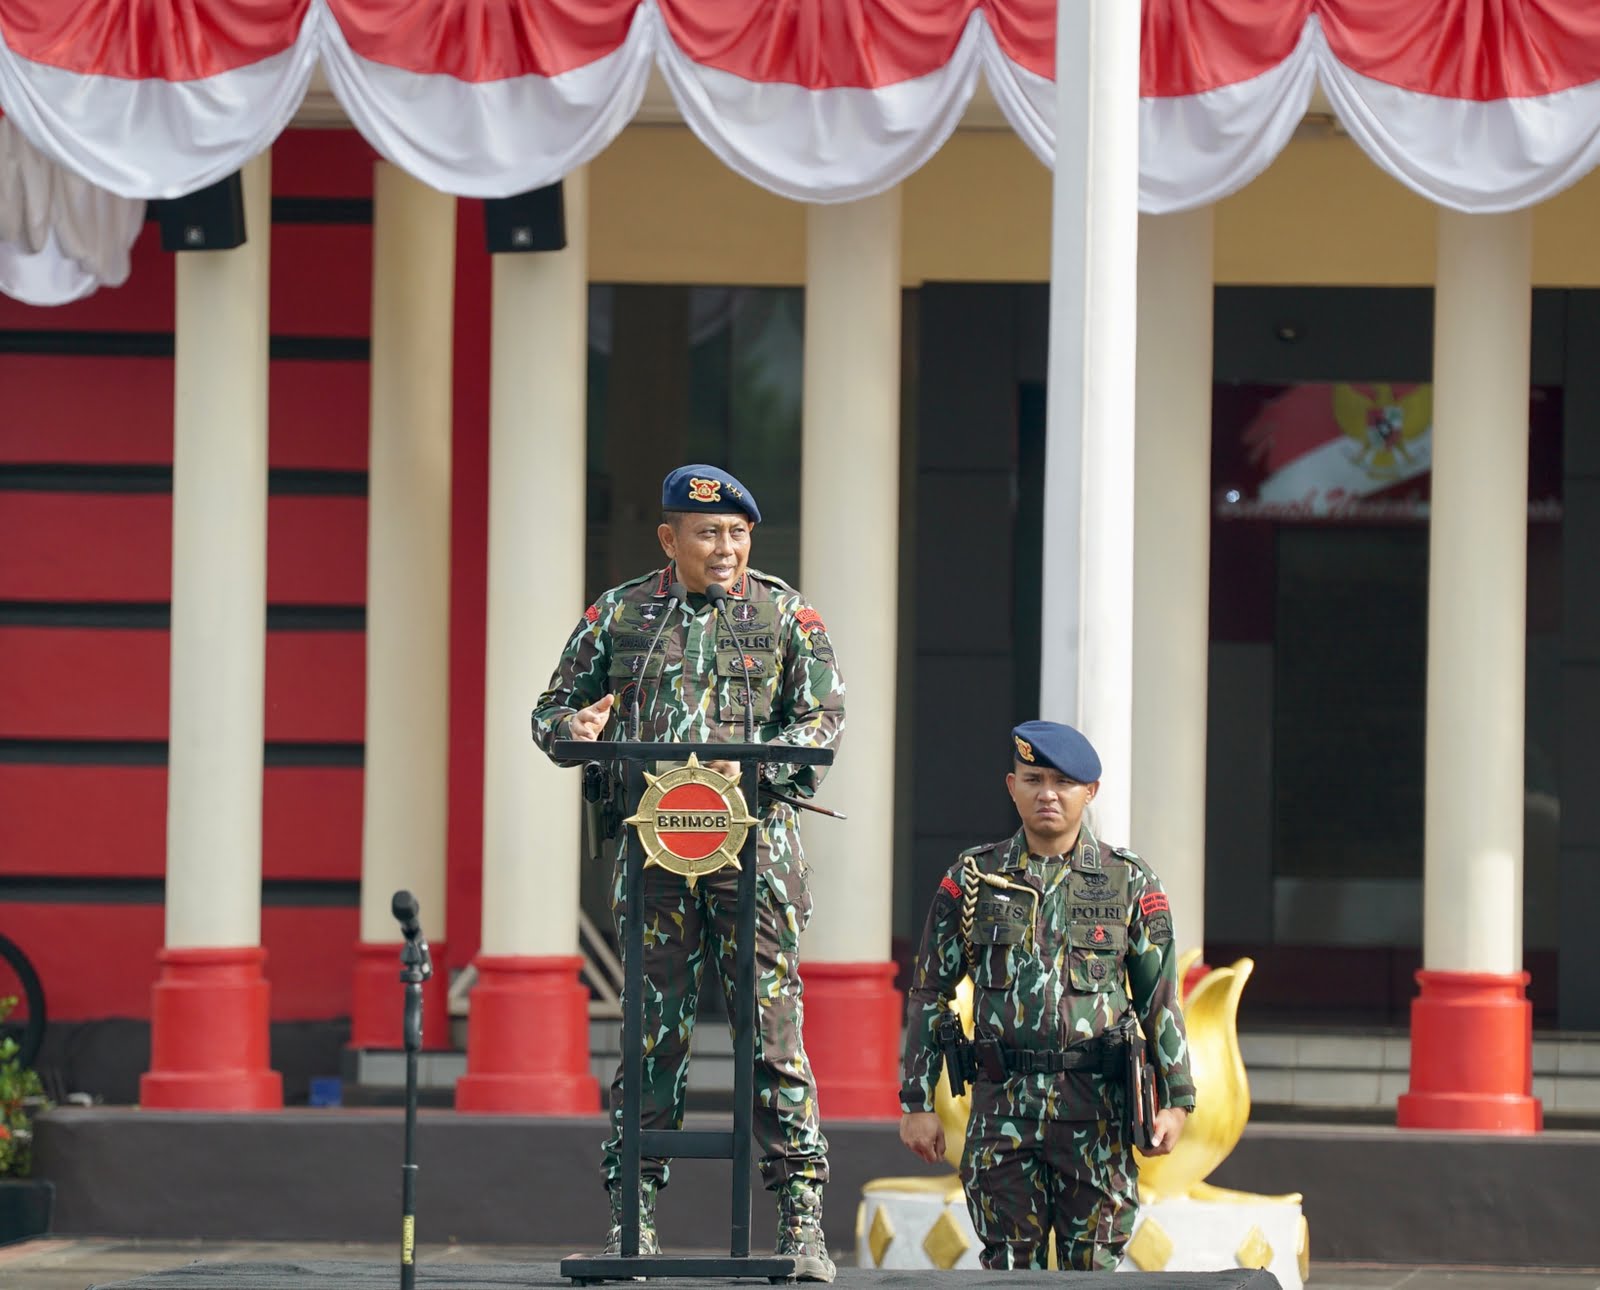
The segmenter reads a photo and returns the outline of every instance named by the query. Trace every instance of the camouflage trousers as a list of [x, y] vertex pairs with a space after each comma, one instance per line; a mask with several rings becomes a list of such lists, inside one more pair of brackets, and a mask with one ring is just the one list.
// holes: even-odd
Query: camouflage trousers
[[959, 1171], [976, 1233], [983, 1244], [979, 1262], [987, 1269], [1047, 1268], [1049, 1236], [1053, 1229], [1059, 1267], [1075, 1270], [1114, 1270], [1133, 1231], [1138, 1209], [1136, 1160], [1123, 1144], [1120, 1124], [1104, 1121], [1031, 1121], [970, 1125]]
[[[690, 1052], [703, 974], [709, 959], [720, 977], [731, 1025], [735, 1012], [737, 905], [740, 872], [731, 865], [698, 880], [692, 891], [682, 877], [655, 866], [644, 869], [642, 898], [644, 929], [643, 1047], [640, 1126], [642, 1130], [682, 1127]], [[764, 1185], [775, 1190], [791, 1177], [828, 1181], [827, 1143], [820, 1127], [815, 1081], [802, 1043], [802, 987], [798, 972], [800, 923], [794, 905], [778, 902], [764, 877], [758, 875], [755, 959], [757, 1009], [754, 1042], [754, 1102], [752, 1132]], [[611, 1134], [604, 1146], [603, 1175], [608, 1186], [620, 1176], [622, 1071], [620, 1063], [610, 1091]], [[621, 876], [613, 885], [613, 914], [620, 945], [627, 946]], [[645, 1158], [640, 1172], [665, 1187], [670, 1173], [666, 1159]]]

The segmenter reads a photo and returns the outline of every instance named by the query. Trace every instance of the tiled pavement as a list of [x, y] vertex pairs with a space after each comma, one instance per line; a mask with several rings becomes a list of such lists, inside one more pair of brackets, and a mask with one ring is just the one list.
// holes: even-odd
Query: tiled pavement
[[[314, 1243], [129, 1241], [77, 1238], [46, 1239], [0, 1248], [0, 1290], [81, 1290], [199, 1261], [341, 1260], [383, 1262], [396, 1256], [392, 1246]], [[1309, 1285], [1314, 1290], [1600, 1290], [1600, 1268], [1585, 1271], [1481, 1268], [1433, 1268], [1314, 1265]], [[418, 1264], [543, 1263], [555, 1261], [570, 1251], [526, 1246], [423, 1246], [418, 1250]], [[839, 1284], [849, 1285], [849, 1271], [842, 1268]]]

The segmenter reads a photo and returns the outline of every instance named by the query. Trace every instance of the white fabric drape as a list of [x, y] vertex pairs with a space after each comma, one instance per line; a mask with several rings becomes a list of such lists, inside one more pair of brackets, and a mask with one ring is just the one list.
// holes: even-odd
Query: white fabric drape
[[383, 157], [433, 187], [458, 196], [499, 198], [553, 184], [603, 151], [635, 115], [642, 100], [656, 48], [659, 20], [652, 3], [638, 7], [624, 43], [600, 59], [554, 76], [526, 75], [485, 82], [467, 82], [445, 75], [425, 76], [367, 59], [354, 52], [330, 15], [322, 49], [329, 86], [357, 129]]
[[785, 83], [753, 83], [726, 71], [700, 65], [681, 50], [664, 30], [657, 51], [658, 63], [680, 111], [692, 130], [720, 160], [745, 178], [786, 198], [819, 203], [841, 203], [878, 195], [897, 185], [931, 158], [955, 130], [973, 95], [988, 28], [981, 14], [973, 12], [949, 61], [928, 75], [874, 88], [843, 86], [816, 89]]
[[0, 117], [0, 284], [0, 292], [34, 305], [59, 305], [83, 298], [102, 285], [119, 286], [130, 273], [129, 250], [144, 221], [145, 202], [118, 197], [46, 159], [7, 118]]

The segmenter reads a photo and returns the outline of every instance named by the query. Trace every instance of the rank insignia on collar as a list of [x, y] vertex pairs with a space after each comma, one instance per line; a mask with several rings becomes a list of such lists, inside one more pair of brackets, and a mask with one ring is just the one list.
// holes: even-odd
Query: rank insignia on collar
[[1028, 741], [1019, 736], [1013, 736], [1018, 756], [1026, 762], [1031, 763], [1035, 762], [1035, 757], [1032, 746]]
[[690, 477], [688, 488], [688, 496], [691, 501], [702, 503], [714, 503], [720, 500], [721, 481], [714, 479], [704, 479], [697, 477]]

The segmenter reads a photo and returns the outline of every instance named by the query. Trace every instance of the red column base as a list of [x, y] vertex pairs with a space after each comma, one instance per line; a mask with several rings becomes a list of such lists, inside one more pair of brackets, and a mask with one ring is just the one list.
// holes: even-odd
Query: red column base
[[1412, 1003], [1410, 1089], [1397, 1100], [1397, 1125], [1403, 1128], [1529, 1133], [1542, 1129], [1542, 1104], [1531, 1096], [1532, 1009], [1525, 993], [1529, 973], [1503, 974], [1420, 970], [1416, 974], [1420, 994]]
[[269, 985], [262, 973], [265, 951], [254, 947], [162, 949], [157, 956], [162, 972], [152, 990], [151, 1069], [141, 1077], [140, 1102], [146, 1108], [193, 1110], [278, 1110], [283, 1104], [281, 1075], [269, 1068]]
[[[389, 943], [357, 943], [352, 998], [351, 1035], [347, 1046], [354, 1049], [403, 1049], [404, 988], [400, 983], [400, 941]], [[423, 1047], [429, 1051], [453, 1047], [448, 1012], [448, 976], [444, 969], [446, 950], [444, 943], [429, 943], [435, 973], [423, 987]]]
[[897, 966], [892, 962], [811, 962], [803, 963], [805, 1048], [818, 1086], [819, 1105], [825, 1120], [847, 1118], [881, 1120], [899, 1118], [900, 1046], [904, 1002], [892, 984]]
[[544, 1115], [592, 1114], [600, 1109], [600, 1085], [589, 1069], [588, 993], [577, 978], [583, 961], [577, 956], [478, 956], [478, 982], [470, 996], [466, 1074], [456, 1083], [455, 1106], [457, 1111]]

